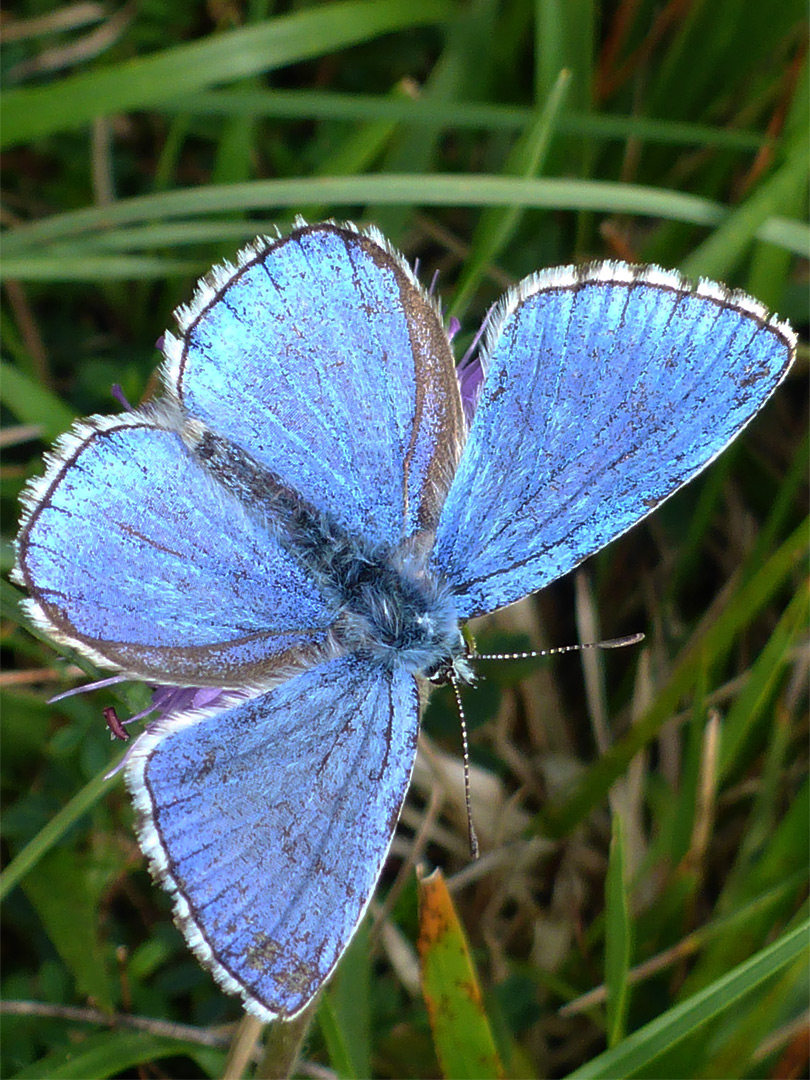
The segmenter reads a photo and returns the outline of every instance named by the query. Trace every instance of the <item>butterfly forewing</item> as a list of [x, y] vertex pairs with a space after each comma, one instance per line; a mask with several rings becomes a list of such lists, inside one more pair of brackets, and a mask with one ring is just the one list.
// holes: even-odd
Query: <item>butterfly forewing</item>
[[709, 463], [759, 410], [789, 368], [796, 342], [790, 328], [771, 320], [756, 302], [707, 284], [693, 290], [676, 275], [604, 263], [581, 272], [569, 267], [530, 278], [507, 301], [494, 327], [489, 344], [489, 370], [467, 444], [439, 524], [432, 563], [452, 585], [460, 617], [470, 617], [508, 604], [560, 577], [636, 523]]
[[390, 250], [381, 238], [330, 225], [299, 229], [279, 242], [260, 242], [243, 253], [238, 270], [213, 272], [188, 309], [179, 312], [181, 339], [168, 338], [169, 378], [188, 413], [251, 454], [318, 510], [327, 513], [353, 537], [386, 546], [436, 523], [442, 499], [451, 481], [463, 436], [461, 404], [448, 340], [435, 305], [419, 286], [402, 257]]

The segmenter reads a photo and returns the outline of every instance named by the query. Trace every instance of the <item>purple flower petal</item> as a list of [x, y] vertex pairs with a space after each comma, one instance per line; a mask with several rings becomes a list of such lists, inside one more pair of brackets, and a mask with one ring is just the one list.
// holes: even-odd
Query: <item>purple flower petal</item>
[[225, 694], [225, 691], [217, 687], [185, 687], [159, 686], [153, 689], [152, 705], [150, 711], [158, 711], [159, 715], [156, 720], [161, 720], [169, 715], [187, 710], [206, 707]]
[[116, 383], [111, 385], [111, 394], [124, 408], [128, 412], [134, 412], [134, 409], [126, 397], [120, 385]]

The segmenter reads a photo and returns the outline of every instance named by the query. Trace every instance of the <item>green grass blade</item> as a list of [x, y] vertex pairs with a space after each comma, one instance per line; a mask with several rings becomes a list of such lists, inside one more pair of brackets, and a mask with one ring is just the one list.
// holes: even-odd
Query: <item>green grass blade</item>
[[808, 178], [807, 153], [807, 139], [803, 137], [794, 140], [785, 162], [740, 206], [735, 208], [717, 230], [700, 245], [682, 264], [681, 269], [690, 277], [704, 276], [721, 280], [730, 276], [766, 221], [800, 196], [806, 197]]
[[78, 1042], [51, 1054], [16, 1074], [14, 1080], [86, 1080], [89, 1076], [98, 1080], [131, 1070], [140, 1065], [146, 1065], [163, 1058], [190, 1057], [208, 1076], [220, 1076], [224, 1058], [224, 1053], [177, 1039], [172, 1039], [137, 1031], [117, 1031], [93, 1034]]
[[[237, 210], [274, 210], [297, 207], [307, 202], [349, 206], [370, 201], [388, 204], [474, 206], [519, 206], [560, 210], [565, 209], [642, 215], [713, 228], [728, 217], [725, 207], [708, 199], [659, 188], [613, 182], [567, 179], [506, 177], [490, 175], [393, 174], [387, 175], [271, 180], [219, 186], [211, 185], [126, 199], [104, 207], [91, 207], [56, 215], [4, 234], [4, 261], [32, 252], [41, 244], [94, 231], [103, 232], [117, 226]], [[756, 237], [806, 256], [810, 255], [810, 231], [802, 222], [771, 218], [757, 230]]]
[[[798, 873], [803, 873], [806, 883], [810, 820], [810, 783], [805, 780], [777, 825], [771, 830], [765, 847], [761, 839], [768, 829], [772, 799], [764, 784], [749, 815], [749, 825], [740, 848], [728, 870], [716, 908], [720, 916], [716, 925], [721, 926], [727, 919], [730, 931], [733, 917], [739, 910], [750, 909], [751, 918], [733, 927], [733, 932], [714, 935], [687, 976], [683, 989], [686, 994], [702, 990], [736, 963], [741, 962], [767, 940], [773, 928], [788, 919], [802, 898], [802, 892], [789, 885], [783, 900], [757, 912], [750, 904], [754, 899], [785, 885]], [[778, 734], [774, 741], [781, 743], [776, 748], [776, 755], [784, 754], [784, 738]], [[760, 825], [760, 816], [764, 812], [766, 819]]]
[[210, 266], [210, 259], [196, 261], [166, 257], [84, 254], [77, 260], [75, 251], [63, 254], [37, 254], [4, 260], [3, 271], [8, 279], [31, 282], [60, 281], [93, 281], [102, 283], [115, 280], [150, 280], [201, 273]]
[[419, 917], [420, 921], [419, 951], [421, 966], [423, 995], [427, 1006], [437, 1055], [446, 1080], [464, 1080], [473, 1076], [486, 1080], [504, 1076], [486, 1013], [469, 947], [441, 872], [437, 871], [420, 881]]
[[321, 996], [317, 1014], [317, 1021], [328, 1051], [331, 1068], [340, 1080], [354, 1080], [358, 1075], [354, 1068], [348, 1044], [340, 1024], [330, 995], [326, 993]]
[[351, 1064], [351, 1071], [355, 1076], [364, 1077], [372, 1075], [372, 968], [370, 942], [370, 920], [364, 920], [359, 926], [333, 980], [326, 993], [334, 1010], [334, 1017]]
[[805, 556], [808, 543], [808, 522], [804, 521], [755, 575], [730, 598], [724, 610], [702, 636], [692, 641], [674, 666], [668, 684], [659, 690], [655, 703], [623, 739], [612, 747], [590, 767], [584, 779], [569, 798], [560, 806], [538, 815], [533, 821], [532, 830], [556, 836], [566, 835], [587, 813], [605, 797], [611, 785], [626, 768], [634, 756], [652, 739], [675, 710], [679, 701], [692, 687], [700, 667], [696, 654], [699, 650], [705, 663], [725, 652], [742, 627], [748, 624], [756, 612], [769, 601]]
[[562, 71], [567, 70], [573, 77], [572, 96], [574, 107], [585, 110], [590, 106], [592, 89], [593, 50], [595, 17], [593, 0], [535, 0], [534, 11], [535, 102], [543, 101], [552, 94]]
[[753, 727], [772, 698], [774, 690], [788, 667], [792, 665], [791, 651], [805, 635], [810, 615], [810, 608], [807, 583], [803, 584], [783, 614], [766, 645], [752, 666], [747, 682], [737, 697], [724, 723], [719, 765], [721, 779], [727, 779], [734, 768]]
[[[337, 149], [322, 159], [314, 171], [315, 176], [353, 175], [365, 173], [378, 161], [394, 139], [398, 128], [397, 121], [382, 119], [364, 123], [352, 129], [350, 133]], [[307, 221], [315, 221], [329, 215], [329, 208], [321, 204], [301, 207], [301, 214]], [[395, 86], [392, 92], [392, 98], [407, 96], [406, 83]]]
[[64, 260], [70, 257], [75, 258], [80, 250], [83, 257], [97, 258], [99, 253], [130, 251], [166, 247], [176, 247], [226, 241], [232, 244], [250, 240], [259, 235], [272, 234], [278, 219], [264, 221], [256, 219], [242, 220], [228, 218], [135, 225], [131, 227], [121, 227], [106, 233], [90, 233], [86, 235], [56, 242], [48, 247], [49, 254], [42, 258], [50, 258], [58, 255]]
[[274, 1080], [279, 1077], [286, 1078], [292, 1076], [318, 1005], [317, 995], [293, 1020], [272, 1022], [266, 1029], [262, 1059], [256, 1067], [253, 1080]]
[[629, 1003], [629, 985], [628, 978], [631, 956], [631, 924], [628, 893], [625, 877], [624, 843], [621, 814], [614, 814], [612, 818], [612, 829], [608, 869], [606, 880], [605, 947], [605, 982], [607, 989], [607, 1035], [609, 1047], [615, 1046], [622, 1038], [625, 1032]]
[[40, 426], [44, 440], [52, 441], [70, 427], [76, 415], [66, 406], [60, 398], [25, 373], [5, 362], [0, 360], [0, 400], [19, 421]]
[[[75, 979], [76, 989], [81, 997], [90, 997], [102, 1011], [112, 1012], [113, 1003], [110, 982], [104, 961], [104, 952], [99, 934], [98, 908], [102, 890], [109, 882], [109, 873], [100, 874], [91, 855], [78, 853], [72, 845], [53, 848], [42, 855], [23, 880], [23, 888], [52, 944]], [[53, 889], [54, 881], [59, 881], [59, 891]]]
[[[463, 311], [479, 284], [486, 264], [496, 259], [505, 248], [520, 222], [524, 208], [507, 206], [485, 210], [473, 235], [470, 254], [465, 263], [448, 315], [457, 316]], [[537, 114], [508, 157], [504, 169], [504, 175], [535, 176], [543, 167], [570, 80], [570, 72], [563, 70], [555, 83], [544, 106]]]
[[[448, 28], [445, 46], [421, 90], [422, 99], [431, 103], [446, 104], [470, 96], [473, 79], [481, 79], [486, 83], [489, 57], [488, 44], [491, 39], [492, 24], [495, 8], [493, 0], [473, 0], [461, 9]], [[441, 133], [440, 125], [413, 129], [404, 127], [381, 163], [381, 171], [387, 173], [424, 173], [429, 171], [436, 157]], [[383, 201], [366, 206], [364, 216], [375, 223], [385, 235], [396, 239], [402, 234], [413, 209], [413, 199], [401, 199], [394, 206]]]
[[77, 793], [19, 853], [0, 875], [0, 900], [4, 899], [11, 889], [36, 865], [38, 861], [60, 841], [71, 827], [98, 802], [109, 788], [121, 778], [107, 776], [110, 766], [99, 773]]
[[[207, 90], [156, 103], [155, 109], [166, 114], [186, 114], [198, 116], [245, 116], [286, 120], [404, 123], [413, 126], [440, 126], [446, 129], [472, 128], [487, 131], [521, 131], [531, 120], [534, 110], [528, 107], [484, 103], [427, 101], [423, 99], [393, 101], [385, 95], [340, 93], [326, 90], [273, 89], [250, 91], [229, 89]], [[634, 138], [653, 144], [721, 149], [742, 152], [758, 152], [768, 141], [758, 132], [723, 128], [710, 125], [614, 114], [592, 114], [568, 111], [557, 120], [560, 134], [586, 136], [592, 139], [625, 141]]]
[[449, 18], [454, 8], [443, 0], [345, 0], [265, 21], [111, 66], [71, 76], [51, 85], [5, 91], [0, 109], [0, 147], [12, 146], [58, 132], [82, 127], [97, 116], [152, 106], [167, 98], [268, 71], [345, 48], [397, 30], [428, 24], [440, 24]]
[[810, 431], [805, 430], [800, 440], [797, 439], [792, 463], [774, 497], [768, 516], [756, 538], [748, 560], [749, 567], [756, 567], [760, 565], [763, 557], [775, 546], [778, 537], [782, 535], [790, 519], [794, 506], [798, 505], [797, 494], [805, 483], [807, 474], [807, 462], [810, 455]]
[[762, 985], [765, 980], [783, 971], [807, 950], [810, 921], [806, 920], [747, 961], [718, 979], [707, 988], [672, 1008], [622, 1041], [619, 1045], [598, 1056], [569, 1075], [568, 1080], [594, 1080], [606, 1077], [630, 1076], [642, 1069], [683, 1039], [697, 1031], [712, 1018], [734, 1007], [739, 1000]]

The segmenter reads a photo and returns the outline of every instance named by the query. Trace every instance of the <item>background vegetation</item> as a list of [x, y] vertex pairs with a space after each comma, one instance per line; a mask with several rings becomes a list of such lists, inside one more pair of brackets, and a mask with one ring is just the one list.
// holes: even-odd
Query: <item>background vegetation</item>
[[[2, 403], [3, 570], [11, 568], [18, 493], [48, 445], [77, 415], [114, 411], [113, 382], [135, 403], [155, 391], [156, 340], [200, 273], [251, 237], [299, 214], [374, 222], [437, 283], [448, 312], [463, 319], [462, 349], [503, 287], [539, 267], [604, 256], [656, 262], [747, 289], [807, 333], [807, 58], [803, 3], [753, 0], [343, 0], [333, 3], [250, 0], [54, 4], [22, 0], [4, 17]], [[460, 799], [458, 723], [450, 693], [436, 692], [425, 719], [425, 750], [375, 907], [315, 1013], [298, 1068], [306, 1076], [536, 1076], [784, 1077], [807, 1075], [807, 480], [806, 355], [803, 351], [791, 377], [753, 425], [698, 481], [573, 576], [476, 628], [482, 652], [646, 631], [644, 646], [599, 656], [487, 665], [485, 682], [464, 695], [472, 730], [473, 797], [485, 858], [469, 864]], [[151, 885], [131, 829], [131, 811], [121, 783], [102, 780], [117, 755], [100, 713], [110, 703], [127, 714], [147, 700], [145, 687], [116, 687], [48, 706], [47, 699], [92, 674], [86, 663], [47, 644], [20, 616], [17, 588], [2, 582], [3, 1004], [1, 1074], [8, 1077], [206, 1076], [283, 1075], [292, 1030], [260, 1032], [195, 962], [172, 925], [167, 897]], [[483, 1009], [450, 1011], [461, 1050], [492, 1040], [478, 1068], [449, 1052], [440, 1026], [432, 1031], [418, 977], [416, 863], [443, 868], [482, 983]], [[425, 994], [454, 993], [440, 973]]]

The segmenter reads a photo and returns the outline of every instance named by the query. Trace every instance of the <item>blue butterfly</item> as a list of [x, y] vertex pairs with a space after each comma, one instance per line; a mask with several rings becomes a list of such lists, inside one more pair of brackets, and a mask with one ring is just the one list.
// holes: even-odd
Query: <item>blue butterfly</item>
[[28, 489], [15, 578], [28, 589], [27, 610], [38, 626], [99, 664], [164, 687], [189, 688], [190, 708], [169, 710], [148, 726], [127, 757], [125, 776], [137, 809], [139, 838], [154, 875], [172, 896], [176, 919], [190, 946], [217, 981], [260, 1019], [295, 1017], [330, 976], [370, 902], [408, 789], [427, 681], [472, 677], [460, 624], [544, 587], [630, 528], [704, 468], [755, 415], [785, 375], [796, 351], [794, 333], [747, 296], [704, 281], [694, 288], [673, 273], [612, 262], [540, 272], [506, 294], [489, 322], [481, 365], [466, 366], [460, 383], [440, 311], [401, 256], [374, 230], [302, 223], [286, 238], [259, 240], [202, 280], [190, 305], [177, 310], [178, 335], [165, 334], [164, 398], [130, 413], [85, 420], [59, 441], [42, 478]]

